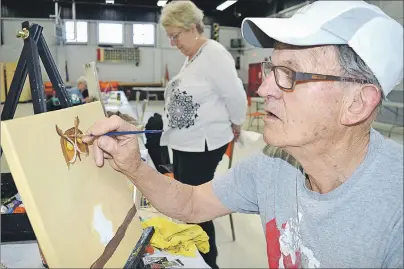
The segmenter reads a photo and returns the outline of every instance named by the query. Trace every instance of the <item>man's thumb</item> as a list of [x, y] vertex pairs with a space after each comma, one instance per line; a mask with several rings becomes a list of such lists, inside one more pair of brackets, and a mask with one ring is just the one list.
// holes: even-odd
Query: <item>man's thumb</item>
[[112, 156], [113, 156], [118, 153], [118, 141], [108, 136], [101, 136], [98, 140], [98, 147], [104, 151]]

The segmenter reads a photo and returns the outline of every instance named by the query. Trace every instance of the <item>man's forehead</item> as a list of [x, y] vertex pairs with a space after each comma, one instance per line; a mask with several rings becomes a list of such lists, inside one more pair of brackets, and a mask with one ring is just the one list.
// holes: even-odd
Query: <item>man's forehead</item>
[[297, 70], [303, 71], [306, 69], [312, 69], [311, 66], [312, 65], [326, 64], [322, 61], [329, 61], [331, 54], [335, 53], [323, 46], [303, 47], [287, 45], [277, 45], [274, 50], [271, 57], [272, 62], [276, 65], [285, 65], [289, 67], [294, 68]]
[[276, 65], [281, 65], [295, 69], [300, 69], [301, 67], [300, 62], [303, 57], [304, 59], [304, 55], [302, 55], [293, 51], [285, 50], [280, 50], [275, 48], [272, 54], [269, 58], [272, 63]]

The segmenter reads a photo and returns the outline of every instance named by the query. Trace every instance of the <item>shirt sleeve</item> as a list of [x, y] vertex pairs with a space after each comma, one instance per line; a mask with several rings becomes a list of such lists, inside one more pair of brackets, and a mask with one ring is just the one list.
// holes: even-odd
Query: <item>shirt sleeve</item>
[[88, 91], [86, 88], [82, 93], [83, 98], [87, 98], [89, 95]]
[[234, 212], [254, 214], [258, 214], [259, 212], [256, 181], [256, 166], [258, 155], [242, 160], [226, 173], [222, 175], [215, 177], [212, 182], [214, 192], [218, 198], [223, 204], [225, 206]]
[[208, 78], [214, 89], [224, 101], [232, 123], [238, 125], [242, 125], [245, 120], [247, 109], [247, 97], [241, 80], [238, 76], [233, 57], [223, 47], [223, 51], [218, 49], [209, 51], [208, 74]]

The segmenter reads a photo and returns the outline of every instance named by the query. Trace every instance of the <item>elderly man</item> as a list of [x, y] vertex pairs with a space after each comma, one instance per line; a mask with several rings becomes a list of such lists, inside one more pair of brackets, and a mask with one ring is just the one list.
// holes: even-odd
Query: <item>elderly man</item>
[[385, 138], [371, 127], [383, 98], [403, 79], [403, 27], [378, 8], [361, 1], [318, 1], [301, 9], [290, 19], [263, 18], [245, 19], [242, 26], [243, 36], [248, 42], [258, 47], [275, 47], [270, 61], [263, 64], [264, 80], [258, 92], [266, 101], [266, 109], [264, 137], [268, 146], [264, 152], [240, 162], [228, 173], [200, 186], [187, 186], [165, 177], [140, 161], [137, 139], [132, 136], [112, 137], [102, 136], [105, 132], [117, 130], [134, 130], [132, 126], [115, 117], [98, 122], [89, 131], [98, 137], [93, 142], [89, 136], [86, 141], [92, 142], [96, 165], [103, 166], [105, 157], [116, 170], [126, 174], [159, 211], [171, 217], [189, 222], [202, 222], [234, 212], [260, 214], [266, 235], [269, 268], [303, 268], [311, 267], [336, 268], [340, 267], [381, 268], [403, 267], [403, 147]]

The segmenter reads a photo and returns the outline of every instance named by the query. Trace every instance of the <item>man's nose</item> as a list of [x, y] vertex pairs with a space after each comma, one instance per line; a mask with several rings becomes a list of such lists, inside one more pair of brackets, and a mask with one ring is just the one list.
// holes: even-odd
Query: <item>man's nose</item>
[[277, 99], [281, 98], [282, 96], [283, 91], [280, 89], [276, 83], [275, 78], [273, 72], [271, 72], [263, 81], [258, 90], [258, 95], [262, 97], [273, 97]]
[[172, 45], [173, 47], [176, 46], [177, 42], [175, 40], [171, 39], [170, 40], [171, 47]]

